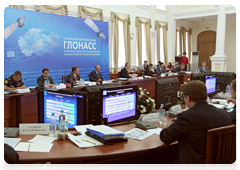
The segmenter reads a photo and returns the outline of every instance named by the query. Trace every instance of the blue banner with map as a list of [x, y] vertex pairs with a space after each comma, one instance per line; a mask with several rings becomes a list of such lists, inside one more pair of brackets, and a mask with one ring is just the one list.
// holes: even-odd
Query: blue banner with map
[[[4, 13], [4, 78], [10, 77], [16, 70], [22, 71], [23, 82], [25, 78], [34, 87], [37, 83], [37, 78], [42, 75], [42, 69], [45, 68], [49, 69], [49, 76], [53, 78], [54, 83], [62, 83], [61, 76], [70, 74], [72, 66], [78, 66], [80, 71], [81, 76], [85, 81], [89, 81], [88, 74], [95, 69], [95, 65], [100, 65], [102, 75], [104, 80], [109, 80], [109, 39], [108, 22], [75, 17], [66, 16], [19, 9], [11, 8], [6, 7]], [[25, 81], [25, 86], [29, 86]]]

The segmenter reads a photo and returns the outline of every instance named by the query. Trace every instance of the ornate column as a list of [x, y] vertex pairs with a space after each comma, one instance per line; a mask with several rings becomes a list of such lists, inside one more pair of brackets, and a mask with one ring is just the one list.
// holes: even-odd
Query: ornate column
[[223, 5], [219, 5], [218, 10], [217, 27], [216, 44], [216, 50], [214, 55], [212, 56], [210, 56], [210, 58], [212, 62], [212, 70], [210, 71], [214, 71], [225, 72], [227, 68], [227, 62], [229, 57], [225, 54], [225, 44], [226, 26], [226, 15], [225, 6]]

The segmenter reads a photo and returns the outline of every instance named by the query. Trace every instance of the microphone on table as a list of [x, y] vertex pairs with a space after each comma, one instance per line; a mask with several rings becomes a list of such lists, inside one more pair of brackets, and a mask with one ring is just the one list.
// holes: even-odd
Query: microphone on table
[[27, 83], [28, 85], [33, 86], [25, 79], [24, 79]]
[[111, 82], [118, 82], [117, 78], [118, 80], [118, 77], [115, 77], [111, 72], [111, 75], [109, 74], [111, 77], [111, 78], [115, 79]]

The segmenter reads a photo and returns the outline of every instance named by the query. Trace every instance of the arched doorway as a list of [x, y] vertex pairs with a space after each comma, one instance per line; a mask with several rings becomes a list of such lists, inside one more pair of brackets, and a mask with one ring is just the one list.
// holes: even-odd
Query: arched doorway
[[216, 32], [214, 31], [204, 31], [199, 34], [197, 38], [197, 51], [199, 51], [199, 66], [203, 65], [202, 64], [202, 61], [206, 61], [207, 65], [207, 66], [211, 71], [211, 63], [210, 56], [211, 56], [215, 54], [216, 40]]

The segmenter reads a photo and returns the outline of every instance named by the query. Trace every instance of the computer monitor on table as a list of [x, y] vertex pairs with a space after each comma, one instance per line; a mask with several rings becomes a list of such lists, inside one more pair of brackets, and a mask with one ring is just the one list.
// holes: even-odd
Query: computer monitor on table
[[69, 121], [68, 122], [68, 128], [73, 130], [74, 126], [81, 125], [85, 124], [86, 110], [87, 102], [87, 98], [86, 93], [77, 91], [62, 90], [56, 91], [47, 90], [43, 90], [39, 92], [38, 93], [38, 103], [39, 119], [39, 123], [48, 123], [50, 122], [51, 114], [54, 113], [57, 121], [57, 127], [59, 123], [59, 116], [62, 110], [65, 115], [65, 120]]
[[207, 89], [207, 94], [210, 95], [217, 93], [216, 86], [217, 88], [217, 78], [216, 74], [207, 74], [209, 75], [205, 75], [205, 85]]
[[119, 87], [107, 88], [101, 89], [102, 112], [102, 117], [104, 121], [104, 124], [123, 123], [137, 119], [137, 95], [138, 85], [124, 85]]
[[199, 80], [203, 82], [204, 84], [205, 82], [205, 74], [203, 73], [193, 73], [191, 76], [191, 80]]
[[217, 92], [225, 92], [226, 88], [229, 83], [230, 86], [231, 81], [235, 79], [236, 79], [236, 74], [233, 72], [213, 72], [211, 73], [216, 74], [217, 78]]
[[178, 83], [178, 79], [176, 76], [175, 78], [157, 79], [155, 83], [155, 104], [156, 104], [155, 108], [158, 109], [159, 109], [161, 104], [164, 104], [164, 108], [167, 109], [168, 109], [172, 106], [177, 104], [177, 97]]

